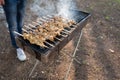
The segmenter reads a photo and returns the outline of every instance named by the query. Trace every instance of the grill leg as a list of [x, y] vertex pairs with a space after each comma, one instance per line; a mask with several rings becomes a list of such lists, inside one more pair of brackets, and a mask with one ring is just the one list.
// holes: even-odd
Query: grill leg
[[46, 63], [47, 63], [55, 58], [59, 53], [59, 49], [57, 47], [56, 50], [50, 53], [43, 55], [41, 55], [41, 62]]
[[49, 53], [45, 55], [41, 55], [41, 62], [46, 63], [48, 63], [49, 58], [50, 54], [51, 53]]
[[29, 75], [30, 78], [32, 74], [36, 68], [39, 62], [39, 60], [36, 60], [36, 62], [33, 67]]
[[[72, 57], [75, 57], [79, 44], [82, 36], [82, 30], [80, 34], [79, 33], [79, 38], [77, 42], [77, 44], [73, 53]], [[68, 80], [68, 78], [72, 64], [74, 60], [74, 58], [72, 58], [70, 64], [69, 64], [67, 72], [66, 72], [64, 80]]]

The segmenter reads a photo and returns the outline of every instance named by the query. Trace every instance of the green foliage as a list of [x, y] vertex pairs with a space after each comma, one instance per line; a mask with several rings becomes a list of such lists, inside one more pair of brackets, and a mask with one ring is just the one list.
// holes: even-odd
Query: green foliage
[[119, 3], [120, 3], [120, 0], [114, 0]]
[[110, 16], [106, 16], [105, 19], [108, 20], [110, 19]]

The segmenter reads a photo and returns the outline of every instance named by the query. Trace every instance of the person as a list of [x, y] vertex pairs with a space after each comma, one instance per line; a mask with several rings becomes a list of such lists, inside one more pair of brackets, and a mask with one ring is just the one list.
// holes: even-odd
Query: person
[[26, 1], [27, 0], [0, 0], [0, 4], [3, 8], [5, 13], [6, 19], [6, 20], [8, 24], [9, 31], [12, 45], [16, 50], [17, 54], [17, 58], [21, 61], [25, 61], [26, 60], [26, 56], [23, 50], [24, 49], [19, 48], [16, 42], [16, 37], [18, 36], [14, 34], [14, 31], [16, 31], [21, 34], [22, 34], [22, 28], [24, 20], [25, 9]]

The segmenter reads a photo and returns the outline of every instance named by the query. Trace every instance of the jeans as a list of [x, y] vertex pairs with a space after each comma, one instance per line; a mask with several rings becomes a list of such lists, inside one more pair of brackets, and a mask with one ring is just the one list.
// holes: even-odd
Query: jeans
[[26, 0], [5, 0], [5, 5], [3, 5], [4, 13], [5, 11], [6, 18], [8, 25], [10, 34], [11, 42], [13, 46], [13, 47], [18, 48], [15, 38], [15, 36], [14, 31], [18, 31], [17, 32], [22, 34], [22, 30], [24, 15], [25, 10]]

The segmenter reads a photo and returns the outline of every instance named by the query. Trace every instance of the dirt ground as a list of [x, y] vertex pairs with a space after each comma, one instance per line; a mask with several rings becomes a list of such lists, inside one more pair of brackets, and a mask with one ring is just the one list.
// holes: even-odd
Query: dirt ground
[[[81, 11], [86, 11], [92, 14], [92, 15], [91, 19], [83, 30], [83, 35], [77, 51], [76, 58], [82, 63], [80, 64], [79, 64], [75, 61], [73, 62], [68, 79], [69, 80], [120, 80], [120, 0], [76, 0], [78, 9], [83, 10]], [[0, 80], [64, 80], [65, 75], [69, 65], [71, 61], [71, 58], [67, 55], [65, 54], [72, 54], [73, 50], [75, 47], [77, 40], [78, 36], [64, 48], [61, 50], [60, 55], [59, 55], [54, 59], [49, 61], [49, 64], [44, 64], [40, 62], [38, 64], [35, 70], [31, 76], [30, 78], [29, 75], [36, 61], [36, 60], [33, 56], [26, 52], [28, 59], [26, 62], [21, 62], [17, 60], [16, 55], [14, 48], [12, 48], [9, 35], [5, 26], [5, 17], [1, 17], [0, 20]], [[0, 14], [0, 15], [4, 15], [2, 14]]]

